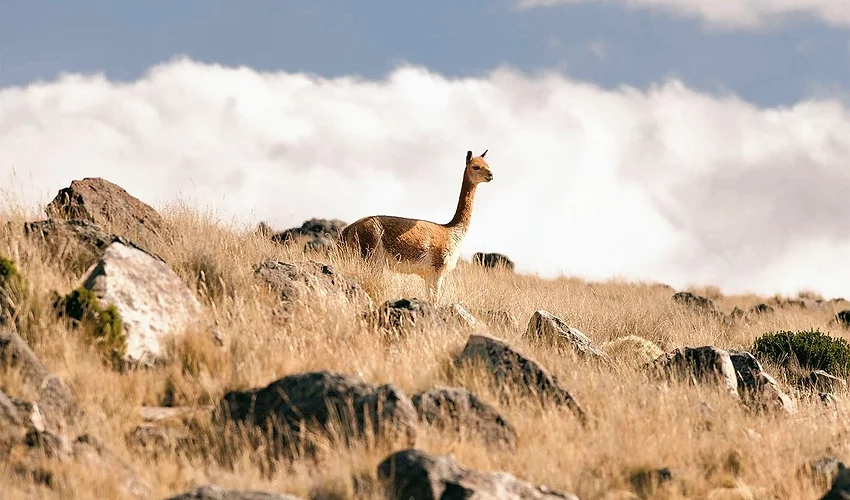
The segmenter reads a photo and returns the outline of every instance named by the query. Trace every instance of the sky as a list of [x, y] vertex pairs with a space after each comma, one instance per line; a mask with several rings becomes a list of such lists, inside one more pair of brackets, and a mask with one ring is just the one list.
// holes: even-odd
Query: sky
[[251, 225], [263, 220], [282, 230], [313, 216], [354, 220], [377, 212], [447, 222], [454, 211], [467, 149], [487, 155], [495, 180], [479, 189], [473, 219], [462, 255], [488, 250], [509, 254], [521, 272], [601, 279], [619, 278], [667, 282], [676, 287], [713, 284], [728, 292], [793, 293], [803, 289], [850, 298], [850, 47], [850, 6], [843, 0], [732, 0], [694, 3], [688, 0], [529, 0], [402, 2], [215, 1], [147, 2], [0, 0], [0, 175], [26, 202], [45, 203], [75, 178], [103, 176], [157, 207], [179, 198]]

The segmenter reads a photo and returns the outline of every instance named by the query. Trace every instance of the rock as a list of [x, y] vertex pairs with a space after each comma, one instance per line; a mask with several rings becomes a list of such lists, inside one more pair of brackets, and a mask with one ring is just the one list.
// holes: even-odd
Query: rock
[[25, 419], [19, 413], [18, 408], [10, 398], [0, 390], [0, 448], [4, 448], [10, 444], [22, 441], [26, 433]]
[[760, 303], [752, 307], [749, 311], [750, 314], [759, 315], [768, 314], [774, 312], [774, 308], [764, 303]]
[[460, 304], [456, 303], [440, 308], [439, 312], [441, 316], [446, 324], [454, 325], [466, 329], [473, 329], [479, 325], [479, 321]]
[[[39, 245], [56, 258], [60, 260], [66, 268], [76, 274], [85, 272], [100, 259], [108, 246], [114, 242], [120, 242], [126, 245], [145, 251], [142, 247], [124, 237], [107, 233], [100, 227], [91, 221], [83, 219], [65, 220], [55, 219], [24, 223], [24, 233], [29, 240]], [[150, 254], [159, 260], [163, 260], [160, 256]]]
[[833, 394], [826, 392], [821, 392], [817, 394], [819, 399], [823, 405], [829, 408], [834, 408], [838, 405], [838, 400]]
[[607, 361], [608, 357], [602, 350], [580, 331], [567, 325], [562, 319], [544, 310], [537, 310], [528, 321], [525, 337], [536, 342], [542, 341], [559, 346], [567, 346], [581, 358]]
[[766, 304], [762, 303], [752, 307], [746, 312], [742, 309], [736, 306], [730, 314], [731, 318], [739, 318], [747, 320], [751, 320], [774, 312], [774, 308]]
[[74, 459], [93, 470], [106, 471], [120, 482], [123, 491], [130, 496], [140, 499], [147, 499], [152, 498], [152, 488], [133, 468], [117, 455], [109, 450], [105, 445], [91, 435], [82, 435], [75, 440], [72, 446]]
[[276, 234], [271, 238], [275, 241], [280, 242], [286, 242], [297, 238], [306, 236], [311, 237], [321, 237], [326, 236], [336, 240], [339, 236], [341, 232], [348, 224], [340, 219], [326, 219], [314, 218], [306, 221], [299, 227], [291, 228]]
[[190, 432], [184, 428], [148, 423], [143, 423], [134, 430], [126, 440], [129, 444], [137, 447], [154, 450], [154, 452], [165, 451], [170, 451], [172, 452], [184, 449], [193, 442], [193, 438]]
[[587, 420], [585, 413], [578, 402], [562, 387], [553, 375], [535, 360], [521, 353], [502, 341], [485, 335], [471, 335], [462, 352], [455, 357], [454, 364], [459, 367], [468, 364], [483, 364], [490, 375], [495, 386], [505, 392], [515, 387], [520, 393], [535, 395], [542, 402], [552, 401], [557, 405], [567, 405], [584, 425]]
[[378, 465], [377, 473], [387, 490], [387, 498], [391, 500], [446, 500], [453, 499], [500, 500], [579, 500], [575, 495], [552, 491], [544, 486], [533, 485], [504, 472], [489, 473], [467, 469], [461, 465], [450, 455], [441, 455], [435, 456], [416, 449], [406, 449], [391, 454]]
[[287, 495], [250, 490], [241, 490], [225, 489], [215, 485], [205, 485], [178, 495], [170, 497], [166, 500], [301, 500], [297, 497]]
[[415, 298], [404, 298], [393, 301], [386, 301], [374, 311], [366, 314], [369, 321], [375, 327], [397, 333], [408, 330], [433, 328], [443, 330], [446, 326], [446, 321], [432, 303]]
[[503, 267], [510, 270], [515, 270], [515, 263], [505, 255], [498, 253], [488, 253], [478, 252], [473, 255], [472, 262], [486, 268], [490, 268]]
[[672, 472], [668, 467], [657, 469], [653, 469], [641, 470], [631, 474], [629, 480], [634, 491], [644, 498], [649, 497], [655, 493], [660, 487], [669, 483], [675, 478]]
[[634, 335], [630, 335], [607, 342], [603, 343], [600, 347], [612, 361], [623, 362], [629, 360], [633, 360], [640, 364], [646, 364], [656, 359], [660, 356], [664, 354], [664, 351], [654, 343], [641, 337]]
[[846, 328], [850, 328], [850, 310], [845, 310], [838, 312], [835, 316], [834, 320], [840, 325]]
[[68, 425], [74, 423], [80, 414], [80, 410], [69, 388], [57, 377], [50, 372], [37, 357], [27, 344], [17, 333], [7, 332], [0, 332], [0, 366], [4, 369], [19, 369], [26, 391], [38, 395], [34, 403], [36, 407], [28, 412], [36, 412], [44, 428], [56, 431], [61, 431]]
[[712, 301], [705, 297], [694, 294], [690, 292], [677, 292], [672, 297], [673, 301], [676, 302], [693, 307], [695, 309], [705, 311], [714, 311], [715, 307]]
[[797, 472], [810, 476], [814, 483], [823, 488], [828, 488], [838, 475], [840, 467], [842, 463], [839, 459], [833, 456], [819, 458], [813, 461], [802, 468]]
[[834, 478], [831, 486], [824, 496], [821, 497], [820, 500], [845, 500], [850, 497], [850, 470], [843, 463], [839, 462], [836, 468]]
[[332, 266], [312, 261], [293, 263], [270, 260], [262, 263], [254, 268], [254, 274], [275, 292], [279, 293], [286, 311], [295, 303], [305, 303], [313, 299], [328, 299], [345, 300], [353, 304], [371, 307], [373, 301], [357, 282], [338, 273]]
[[517, 434], [514, 426], [493, 407], [464, 389], [453, 387], [437, 387], [430, 390], [419, 393], [413, 396], [412, 401], [419, 415], [420, 420], [441, 429], [450, 429], [459, 433], [468, 433], [481, 438], [488, 443], [498, 445], [506, 445], [512, 448], [516, 446]]
[[262, 388], [244, 391], [233, 391], [226, 393], [220, 403], [223, 419], [242, 422], [263, 428], [270, 423], [277, 423], [272, 433], [283, 441], [285, 448], [290, 441], [309, 440], [308, 428], [330, 437], [330, 425], [334, 425], [334, 415], [340, 415], [344, 422], [342, 439], [346, 441], [362, 438], [367, 430], [371, 435], [416, 442], [418, 416], [412, 403], [400, 388], [389, 384], [376, 387], [350, 375], [319, 371], [286, 376]]
[[485, 310], [479, 313], [486, 325], [497, 326], [509, 330], [517, 330], [519, 327], [519, 323], [515, 317], [510, 312], [502, 310]]
[[798, 382], [799, 386], [810, 389], [814, 391], [829, 392], [835, 392], [840, 389], [846, 389], [847, 385], [847, 380], [834, 376], [823, 370], [812, 370], [808, 376], [800, 378]]
[[138, 249], [116, 242], [108, 247], [99, 261], [91, 270], [83, 283], [83, 287], [92, 291], [104, 306], [114, 305], [120, 314], [127, 343], [127, 348], [123, 360], [133, 365], [150, 366], [165, 360], [164, 344], [167, 337], [181, 335], [191, 328], [203, 325], [203, 313], [199, 301], [177, 274], [165, 263]]
[[86, 178], [72, 181], [69, 187], [61, 190], [45, 209], [48, 218], [69, 220], [76, 219], [88, 220], [113, 233], [131, 240], [139, 241], [146, 245], [155, 242], [168, 240], [169, 236], [166, 223], [154, 209], [129, 193], [121, 187], [102, 178]]
[[738, 388], [737, 375], [729, 353], [724, 350], [711, 346], [678, 348], [661, 356], [648, 365], [652, 370], [673, 378], [702, 382], [717, 383], [733, 394], [738, 395]]
[[773, 377], [765, 372], [759, 361], [750, 352], [738, 352], [734, 351], [729, 353], [733, 365], [735, 370], [738, 383], [738, 391], [744, 402], [758, 409], [780, 409], [790, 414], [794, 413], [794, 406], [789, 396], [783, 392], [779, 385]]

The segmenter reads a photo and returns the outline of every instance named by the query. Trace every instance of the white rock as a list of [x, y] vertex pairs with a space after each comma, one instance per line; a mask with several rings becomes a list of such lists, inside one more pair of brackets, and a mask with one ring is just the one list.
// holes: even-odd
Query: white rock
[[170, 335], [179, 336], [202, 320], [202, 311], [200, 303], [191, 291], [167, 264], [138, 249], [114, 241], [106, 250], [99, 261], [91, 269], [82, 286], [93, 291], [104, 307], [113, 303], [121, 316], [127, 340], [127, 349], [124, 360], [134, 364], [149, 365], [165, 359], [163, 341]]

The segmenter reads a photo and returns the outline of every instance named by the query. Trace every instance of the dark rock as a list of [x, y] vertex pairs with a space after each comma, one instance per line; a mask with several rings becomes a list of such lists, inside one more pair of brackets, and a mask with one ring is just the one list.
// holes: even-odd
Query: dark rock
[[47, 206], [45, 211], [48, 218], [69, 220], [78, 219], [88, 220], [110, 232], [132, 240], [139, 241], [146, 246], [156, 242], [169, 240], [169, 233], [166, 223], [154, 209], [129, 193], [121, 187], [102, 178], [85, 178], [72, 181], [69, 187], [60, 190], [56, 196]]
[[848, 386], [846, 380], [832, 375], [824, 370], [812, 370], [808, 376], [800, 378], [798, 382], [799, 386], [810, 389], [814, 391], [831, 392], [835, 392], [840, 389], [844, 389]]
[[835, 408], [838, 404], [838, 400], [833, 394], [826, 392], [818, 392], [818, 397], [822, 404], [827, 407], [831, 408]]
[[410, 330], [431, 328], [442, 329], [446, 328], [446, 321], [433, 304], [416, 298], [404, 298], [393, 301], [386, 301], [374, 311], [367, 313], [367, 318], [374, 327], [397, 333]]
[[7, 445], [22, 441], [25, 435], [26, 429], [24, 420], [20, 414], [18, 408], [6, 394], [0, 391], [0, 447], [4, 447]]
[[0, 366], [19, 370], [26, 388], [39, 395], [35, 402], [42, 417], [46, 428], [55, 431], [60, 431], [74, 422], [79, 415], [80, 410], [69, 388], [57, 377], [51, 373], [47, 369], [23, 339], [17, 333], [5, 332], [0, 332]]
[[678, 292], [673, 295], [672, 298], [675, 302], [690, 306], [696, 309], [706, 311], [711, 311], [715, 310], [715, 306], [711, 300], [705, 297], [694, 294], [690, 292]]
[[510, 312], [502, 310], [485, 310], [479, 313], [485, 323], [491, 326], [496, 326], [510, 330], [517, 330], [519, 327], [519, 322]]
[[668, 467], [657, 469], [651, 469], [638, 471], [630, 475], [630, 482], [634, 491], [642, 497], [648, 497], [655, 493], [661, 486], [671, 482], [675, 478], [672, 472]]
[[668, 377], [683, 380], [694, 380], [701, 382], [718, 383], [732, 393], [738, 396], [738, 385], [736, 372], [729, 353], [721, 349], [711, 346], [678, 348], [661, 356], [648, 365], [651, 369]]
[[745, 403], [759, 409], [780, 409], [788, 413], [794, 413], [794, 406], [789, 396], [783, 392], [776, 380], [764, 370], [759, 361], [750, 352], [730, 352], [729, 354], [736, 373], [739, 394]]
[[446, 324], [456, 326], [462, 328], [473, 329], [479, 325], [479, 322], [476, 317], [466, 310], [461, 304], [456, 303], [450, 305], [444, 306], [439, 309], [439, 314]]
[[837, 323], [843, 327], [850, 328], [850, 310], [844, 310], [837, 313], [834, 318]]
[[751, 314], [760, 315], [772, 313], [774, 312], [774, 308], [766, 304], [762, 303], [755, 306], [753, 306], [749, 311]]
[[333, 298], [346, 300], [354, 304], [371, 307], [373, 301], [357, 282], [338, 273], [332, 266], [312, 261], [293, 263], [269, 260], [255, 267], [254, 271], [255, 275], [274, 291], [280, 294], [285, 310], [289, 310], [292, 304], [299, 302], [307, 302], [311, 299], [326, 299]]
[[567, 347], [582, 358], [608, 361], [608, 356], [582, 332], [569, 326], [560, 318], [544, 310], [538, 310], [533, 314], [528, 323], [525, 335], [527, 339], [537, 342], [542, 341], [550, 344]]
[[225, 489], [215, 485], [205, 485], [178, 495], [170, 497], [166, 500], [300, 500], [295, 496], [250, 490], [241, 490]]
[[551, 401], [558, 405], [565, 405], [570, 408], [583, 424], [588, 420], [585, 413], [578, 402], [559, 383], [555, 377], [538, 362], [516, 350], [503, 341], [485, 335], [471, 335], [462, 352], [455, 357], [454, 364], [459, 367], [468, 363], [473, 365], [482, 363], [490, 375], [495, 386], [503, 390], [516, 389], [521, 393], [534, 395], [543, 403]]
[[842, 462], [838, 462], [834, 475], [834, 478], [831, 486], [828, 492], [819, 499], [821, 500], [845, 500], [850, 497], [850, 470]]
[[377, 470], [379, 480], [385, 484], [388, 500], [450, 500], [454, 499], [507, 500], [579, 500], [575, 495], [552, 491], [544, 486], [533, 485], [504, 472], [489, 473], [467, 469], [461, 465], [450, 455], [432, 455], [416, 449], [406, 449], [391, 454], [380, 463]]
[[488, 268], [504, 267], [510, 270], [515, 270], [515, 263], [509, 258], [506, 255], [498, 253], [490, 253], [476, 252], [472, 258], [472, 262], [483, 267]]
[[[413, 404], [403, 391], [393, 385], [374, 386], [352, 376], [324, 371], [291, 375], [280, 379], [263, 388], [244, 391], [231, 391], [224, 396], [221, 402], [221, 412], [225, 419], [245, 423], [263, 428], [271, 424], [274, 436], [281, 439], [284, 445], [303, 442], [309, 447], [309, 430], [321, 433], [329, 437], [340, 437], [346, 442], [363, 437], [367, 430], [372, 435], [415, 442], [418, 417]], [[341, 426], [342, 436], [331, 436], [331, 426]], [[343, 421], [335, 422], [337, 416]]]
[[439, 387], [414, 395], [412, 400], [421, 420], [440, 429], [450, 429], [459, 433], [468, 433], [481, 438], [488, 443], [498, 445], [506, 445], [511, 448], [516, 446], [517, 435], [514, 426], [493, 407], [482, 401], [478, 397], [464, 389], [452, 387]]
[[829, 456], [815, 460], [803, 468], [799, 472], [808, 474], [811, 478], [819, 487], [828, 488], [838, 475], [840, 467], [842, 463], [839, 459], [833, 456]]
[[272, 236], [272, 240], [277, 242], [282, 243], [305, 237], [316, 239], [324, 237], [328, 237], [335, 242], [338, 239], [341, 232], [347, 225], [344, 221], [337, 219], [326, 219], [314, 218], [306, 221], [299, 227], [291, 228], [283, 231]]

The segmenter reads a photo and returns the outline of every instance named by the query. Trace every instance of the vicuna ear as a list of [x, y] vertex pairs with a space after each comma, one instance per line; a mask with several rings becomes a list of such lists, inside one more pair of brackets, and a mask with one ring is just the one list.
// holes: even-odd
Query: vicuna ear
[[484, 151], [480, 156], [482, 159], [485, 156], [489, 149], [488, 149]]
[[468, 151], [467, 154], [466, 159], [466, 163], [469, 163], [472, 157], [472, 151]]

